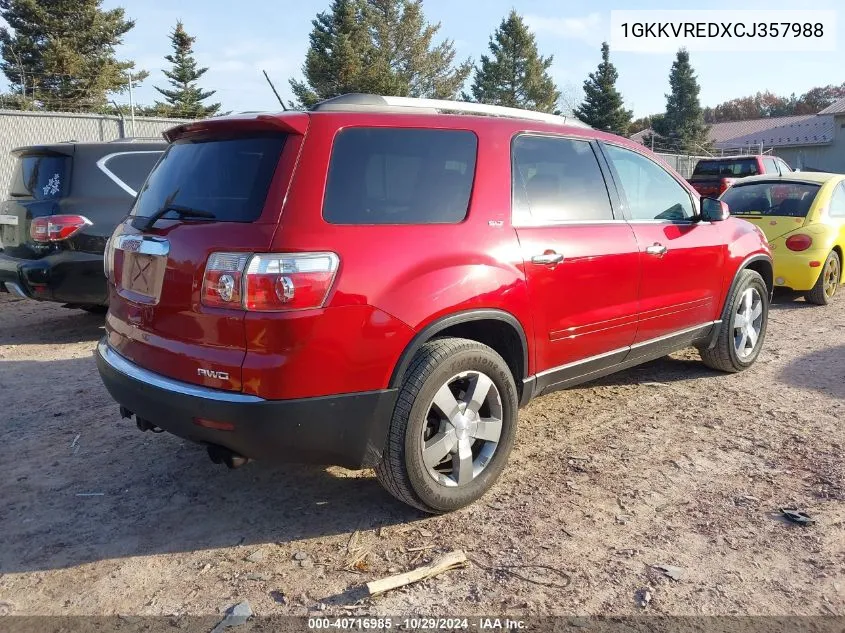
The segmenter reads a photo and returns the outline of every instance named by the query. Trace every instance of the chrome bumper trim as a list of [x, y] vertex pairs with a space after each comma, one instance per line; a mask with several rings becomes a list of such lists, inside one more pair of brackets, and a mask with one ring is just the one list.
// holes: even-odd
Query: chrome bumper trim
[[28, 299], [29, 297], [16, 282], [5, 282], [5, 287], [8, 292], [21, 298]]
[[121, 356], [109, 346], [104, 338], [98, 343], [97, 352], [104, 362], [116, 371], [121, 373], [130, 378], [157, 388], [184, 395], [213, 401], [240, 404], [252, 404], [266, 402], [263, 398], [257, 396], [214, 389], [190, 384], [165, 377], [140, 367]]

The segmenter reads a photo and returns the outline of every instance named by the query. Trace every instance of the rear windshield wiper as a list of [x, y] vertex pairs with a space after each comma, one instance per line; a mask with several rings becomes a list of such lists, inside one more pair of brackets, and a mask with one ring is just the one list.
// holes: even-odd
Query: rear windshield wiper
[[151, 229], [155, 222], [170, 212], [174, 212], [181, 218], [192, 218], [213, 219], [217, 217], [210, 212], [186, 206], [175, 204], [165, 204], [152, 215], [144, 217], [137, 217], [132, 221], [132, 225], [137, 229], [143, 231]]

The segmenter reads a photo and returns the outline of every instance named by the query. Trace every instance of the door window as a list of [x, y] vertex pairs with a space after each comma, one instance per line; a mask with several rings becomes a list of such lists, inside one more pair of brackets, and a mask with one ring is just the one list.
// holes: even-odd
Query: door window
[[676, 221], [693, 219], [695, 213], [689, 192], [673, 177], [664, 169], [655, 162], [636, 152], [613, 145], [605, 145], [608, 156], [621, 185], [630, 215], [632, 220], [655, 220]]
[[512, 181], [514, 225], [545, 224], [561, 222], [591, 222], [612, 220], [613, 216], [607, 187], [597, 159], [589, 141], [552, 137], [521, 135], [514, 140], [512, 150]]

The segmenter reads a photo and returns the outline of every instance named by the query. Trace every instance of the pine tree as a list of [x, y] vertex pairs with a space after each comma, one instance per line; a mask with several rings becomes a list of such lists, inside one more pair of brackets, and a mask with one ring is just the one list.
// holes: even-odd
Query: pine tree
[[373, 47], [364, 18], [364, 2], [360, 0], [333, 0], [328, 12], [319, 13], [312, 23], [312, 30], [309, 37], [310, 44], [303, 67], [304, 81], [290, 80], [291, 89], [302, 106], [308, 107], [321, 100], [351, 92], [365, 92], [372, 72], [371, 63], [374, 54]]
[[471, 88], [472, 97], [476, 102], [554, 113], [561, 95], [548, 72], [554, 58], [539, 56], [535, 38], [518, 13], [513, 9], [490, 38], [489, 43], [490, 56], [482, 55]]
[[[135, 67], [132, 61], [119, 61], [115, 55], [115, 47], [122, 43], [122, 37], [134, 27], [134, 21], [126, 19], [124, 9], [101, 10], [102, 0], [0, 0], [0, 16], [9, 26], [0, 28], [0, 68], [9, 81], [11, 90], [46, 110], [95, 110], [106, 105], [108, 93], [124, 91], [128, 85], [128, 73]], [[143, 70], [132, 73], [135, 81], [142, 81], [148, 75]]]
[[689, 60], [689, 52], [685, 49], [680, 49], [670, 71], [670, 93], [666, 95], [667, 103], [665, 115], [661, 118], [653, 120], [653, 129], [662, 137], [662, 141], [677, 149], [692, 153], [698, 152], [708, 146], [707, 135], [708, 128], [705, 122], [699, 99], [700, 88]]
[[156, 104], [163, 107], [172, 116], [187, 118], [203, 118], [215, 115], [221, 107], [220, 102], [207, 105], [201, 103], [215, 94], [215, 91], [204, 91], [198, 87], [197, 82], [207, 72], [208, 68], [198, 68], [193, 53], [193, 45], [196, 39], [188, 35], [181, 21], [177, 21], [176, 26], [170, 36], [174, 53], [166, 56], [165, 59], [172, 64], [172, 70], [162, 71], [174, 88], [169, 90], [157, 87], [154, 88], [165, 97], [165, 104]]
[[471, 70], [470, 60], [454, 67], [455, 53], [453, 41], [447, 40], [435, 45], [433, 41], [440, 28], [440, 24], [429, 24], [423, 16], [421, 0], [333, 0], [328, 11], [318, 14], [312, 25], [309, 48], [303, 68], [304, 81], [290, 80], [291, 89], [300, 104], [307, 107], [318, 101], [351, 92], [362, 92], [398, 96], [441, 98], [454, 98]]
[[627, 135], [632, 120], [633, 112], [624, 108], [623, 99], [615, 85], [618, 78], [618, 73], [615, 67], [609, 60], [609, 45], [605, 41], [601, 46], [602, 56], [602, 61], [595, 72], [590, 74], [583, 86], [585, 97], [583, 103], [573, 111], [576, 117], [595, 128], [621, 135]]

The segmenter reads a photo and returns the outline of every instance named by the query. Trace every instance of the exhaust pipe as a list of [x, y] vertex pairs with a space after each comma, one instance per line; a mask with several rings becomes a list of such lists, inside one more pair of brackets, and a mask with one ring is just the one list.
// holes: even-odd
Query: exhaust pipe
[[139, 430], [143, 432], [150, 431], [154, 433], [163, 433], [165, 430], [138, 416], [134, 416], [136, 417], [136, 424]]
[[246, 464], [251, 460], [234, 452], [227, 448], [217, 445], [212, 444], [207, 447], [209, 457], [214, 464], [224, 464], [230, 469], [236, 469]]

